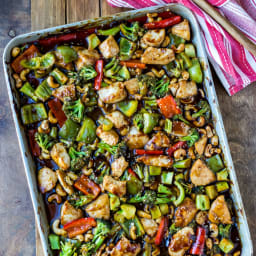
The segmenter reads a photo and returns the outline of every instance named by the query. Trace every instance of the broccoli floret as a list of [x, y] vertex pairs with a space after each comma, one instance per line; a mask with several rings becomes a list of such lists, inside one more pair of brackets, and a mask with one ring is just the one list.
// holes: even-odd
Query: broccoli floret
[[85, 66], [83, 67], [77, 72], [72, 71], [68, 72], [68, 76], [69, 78], [73, 78], [75, 80], [75, 84], [78, 85], [84, 82], [86, 82], [96, 77], [97, 76], [97, 72], [96, 71], [93, 67], [94, 66], [88, 65], [90, 66]]
[[105, 67], [104, 70], [104, 75], [109, 78], [114, 79], [116, 79], [118, 81], [123, 81], [124, 79], [119, 73], [122, 67], [119, 64], [119, 60], [114, 57]]
[[66, 243], [60, 242], [61, 246], [61, 251], [59, 255], [62, 256], [74, 256], [75, 253], [77, 248], [76, 249], [75, 245], [70, 242], [64, 242]]
[[127, 147], [124, 141], [123, 141], [118, 144], [114, 146], [110, 146], [110, 145], [102, 141], [97, 145], [100, 152], [108, 151], [111, 155], [113, 155], [115, 159], [126, 154]]
[[144, 85], [149, 88], [152, 87], [154, 87], [156, 84], [158, 80], [157, 78], [149, 75], [143, 74], [139, 76], [138, 75], [138, 79], [140, 86], [143, 86]]
[[65, 98], [63, 108], [63, 110], [66, 116], [71, 119], [75, 122], [81, 123], [80, 122], [82, 121], [84, 113], [85, 108], [80, 98], [78, 100], [74, 101], [70, 101], [69, 99]]
[[128, 39], [132, 41], [136, 41], [137, 40], [139, 35], [141, 34], [143, 29], [140, 27], [139, 22], [133, 22], [131, 26], [130, 27], [126, 26], [123, 22], [120, 26], [121, 31], [123, 35], [124, 36]]
[[42, 150], [43, 152], [48, 153], [49, 153], [49, 149], [55, 144], [55, 139], [50, 136], [50, 135], [42, 133], [37, 132], [35, 135], [35, 139], [37, 143]]
[[161, 79], [157, 81], [155, 85], [150, 88], [151, 91], [153, 95], [154, 95], [160, 98], [164, 96], [168, 91], [169, 82], [171, 81], [169, 79], [165, 74]]
[[138, 130], [142, 130], [144, 126], [144, 122], [143, 113], [139, 113], [135, 115], [133, 119], [133, 122], [136, 127]]
[[231, 224], [229, 224], [225, 226], [221, 224], [220, 224], [218, 228], [219, 229], [219, 233], [222, 238], [229, 238], [230, 233], [231, 229]]
[[190, 122], [185, 119], [181, 114], [178, 114], [173, 116], [173, 120], [179, 120], [190, 126], [191, 126]]
[[76, 208], [82, 207], [83, 206], [89, 203], [93, 200], [93, 196], [91, 195], [78, 195], [80, 196], [74, 195], [76, 196], [72, 196], [69, 200], [69, 203]]
[[197, 118], [203, 115], [205, 115], [208, 120], [210, 116], [210, 112], [211, 110], [209, 105], [208, 102], [201, 100], [200, 102], [199, 100], [198, 106], [200, 109], [199, 111], [193, 114], [192, 115], [193, 118]]
[[195, 142], [199, 140], [199, 135], [198, 131], [194, 128], [190, 130], [190, 134], [187, 136], [182, 137], [180, 140], [183, 141], [187, 141], [187, 143], [189, 147], [193, 146]]
[[90, 157], [91, 151], [88, 147], [86, 151], [77, 151], [73, 148], [75, 147], [70, 147], [69, 151], [69, 155], [71, 159], [71, 169], [75, 171], [79, 170], [83, 168], [86, 162], [86, 160]]

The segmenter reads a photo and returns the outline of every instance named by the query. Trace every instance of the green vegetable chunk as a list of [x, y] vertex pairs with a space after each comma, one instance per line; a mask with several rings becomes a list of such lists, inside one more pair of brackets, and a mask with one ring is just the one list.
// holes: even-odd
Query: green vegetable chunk
[[21, 92], [31, 98], [36, 102], [38, 101], [38, 99], [36, 95], [35, 96], [35, 91], [34, 89], [29, 82], [26, 82], [22, 87], [20, 90], [20, 92]]
[[58, 46], [56, 50], [58, 54], [59, 53], [63, 59], [65, 63], [69, 63], [76, 60], [77, 59], [77, 55], [76, 51], [72, 48], [68, 46], [62, 45], [63, 46]]
[[170, 185], [171, 184], [172, 184], [174, 173], [175, 172], [170, 172], [164, 171], [163, 173], [162, 171], [161, 178], [161, 183]]
[[217, 173], [217, 180], [219, 181], [223, 181], [228, 180], [228, 171], [226, 168], [221, 171]]
[[65, 84], [67, 82], [68, 78], [64, 73], [57, 68], [56, 68], [49, 74], [60, 84]]
[[123, 214], [125, 218], [129, 219], [133, 219], [135, 216], [136, 211], [136, 207], [133, 205], [128, 204], [125, 204], [121, 205], [122, 214]]
[[227, 254], [233, 250], [234, 246], [233, 242], [230, 240], [226, 238], [224, 238], [220, 241], [219, 246], [219, 248], [225, 253]]
[[78, 134], [76, 138], [76, 141], [81, 142], [86, 142], [84, 143], [89, 144], [93, 142], [96, 138], [96, 126], [94, 122], [91, 118], [87, 117], [85, 117], [83, 121], [82, 126], [80, 129]]
[[136, 43], [133, 42], [127, 39], [122, 37], [120, 40], [119, 44], [120, 50], [120, 59], [123, 60], [129, 60], [132, 56], [133, 53], [136, 49]]
[[59, 135], [62, 139], [69, 140], [74, 140], [79, 130], [80, 127], [81, 126], [72, 120], [71, 119], [67, 119], [62, 127], [61, 127], [59, 131]]
[[29, 124], [30, 124], [41, 121], [47, 119], [48, 116], [45, 108], [43, 104], [44, 103], [33, 103], [35, 104], [30, 104], [22, 106], [21, 109], [21, 117], [24, 125]]
[[120, 31], [120, 27], [118, 26], [116, 27], [111, 28], [109, 29], [103, 30], [101, 29], [97, 30], [97, 33], [98, 35], [109, 36], [111, 35], [114, 36]]
[[59, 236], [54, 234], [50, 234], [48, 237], [50, 244], [52, 250], [60, 250], [60, 238]]
[[199, 60], [197, 58], [193, 58], [192, 60], [192, 64], [189, 68], [188, 70], [190, 77], [190, 79], [196, 82], [197, 83], [202, 83], [203, 81], [203, 74]]
[[211, 200], [215, 199], [218, 195], [218, 193], [216, 189], [215, 185], [209, 185], [211, 186], [206, 186], [206, 193]]
[[176, 206], [180, 205], [183, 201], [185, 197], [185, 191], [183, 187], [180, 183], [181, 182], [175, 181], [174, 180], [174, 185], [177, 186], [178, 190], [179, 190], [179, 194], [176, 200], [173, 202], [175, 206]]
[[160, 210], [159, 206], [155, 205], [150, 209], [150, 210], [152, 218], [153, 219], [157, 219], [161, 217], [162, 215], [161, 211]]
[[129, 101], [124, 101], [117, 103], [117, 105], [119, 109], [122, 113], [128, 117], [131, 117], [137, 110], [138, 105], [138, 101], [136, 100], [127, 100]]
[[135, 195], [141, 191], [143, 183], [139, 179], [134, 176], [135, 175], [130, 174], [128, 177], [127, 184], [127, 190], [129, 194]]
[[210, 208], [210, 201], [208, 196], [206, 195], [205, 195], [200, 194], [196, 196], [196, 205], [197, 209], [204, 211], [205, 210], [209, 210]]
[[80, 98], [78, 100], [74, 101], [70, 101], [69, 99], [65, 98], [63, 107], [62, 108], [66, 116], [72, 120], [72, 121], [80, 123], [83, 119], [84, 114], [85, 110], [85, 108]]
[[225, 167], [224, 166], [224, 165], [220, 155], [218, 154], [215, 155], [207, 159], [206, 160], [208, 166], [212, 171], [217, 172]]
[[195, 47], [194, 45], [190, 43], [191, 44], [185, 44], [185, 53], [188, 57], [192, 58], [196, 57], [196, 52]]
[[36, 97], [42, 101], [44, 102], [51, 97], [52, 93], [52, 91], [47, 82], [47, 80], [45, 80], [36, 88], [35, 93]]
[[120, 26], [121, 31], [123, 35], [124, 36], [128, 39], [132, 41], [136, 41], [138, 38], [139, 33], [143, 30], [140, 27], [139, 22], [133, 22], [131, 26], [130, 27], [126, 26], [123, 22]]
[[183, 141], [187, 141], [188, 146], [191, 147], [193, 146], [195, 142], [199, 140], [199, 134], [197, 130], [193, 128], [190, 130], [190, 134], [187, 136], [182, 137], [180, 140]]
[[191, 158], [186, 158], [188, 159], [181, 160], [174, 163], [173, 166], [174, 168], [183, 169], [189, 168], [191, 165]]
[[49, 153], [49, 149], [55, 144], [55, 142], [54, 138], [53, 138], [47, 134], [37, 132], [35, 135], [35, 139], [37, 143], [42, 150], [44, 152]]
[[120, 206], [120, 202], [119, 197], [115, 195], [110, 193], [109, 195], [110, 201], [110, 209], [111, 211], [115, 211], [118, 210], [119, 206]]
[[156, 176], [161, 175], [162, 168], [157, 166], [149, 166], [149, 174], [152, 176]]
[[88, 43], [88, 49], [95, 49], [101, 42], [99, 38], [98, 38], [96, 34], [92, 34], [90, 35], [86, 38]]
[[216, 187], [218, 192], [222, 192], [228, 190], [229, 189], [229, 185], [228, 182], [223, 182], [225, 181], [216, 183]]

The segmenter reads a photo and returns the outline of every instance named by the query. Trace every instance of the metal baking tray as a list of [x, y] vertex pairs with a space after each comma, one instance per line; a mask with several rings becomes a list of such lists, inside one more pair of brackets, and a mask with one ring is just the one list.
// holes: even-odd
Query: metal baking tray
[[199, 26], [195, 17], [189, 9], [181, 5], [175, 4], [169, 4], [167, 5], [147, 8], [115, 14], [110, 16], [87, 20], [56, 27], [41, 30], [17, 36], [9, 42], [4, 51], [3, 58], [3, 62], [4, 70], [12, 113], [18, 138], [25, 170], [34, 210], [45, 256], [52, 255], [48, 240], [48, 236], [50, 228], [46, 216], [45, 208], [42, 196], [38, 190], [37, 186], [36, 167], [30, 152], [23, 126], [18, 114], [20, 107], [19, 97], [15, 87], [14, 81], [11, 75], [12, 72], [9, 64], [11, 59], [11, 49], [16, 46], [34, 41], [42, 37], [58, 33], [62, 33], [66, 30], [77, 28], [90, 28], [109, 23], [113, 21], [119, 21], [133, 18], [143, 16], [150, 12], [162, 12], [168, 9], [176, 13], [189, 20], [192, 31], [192, 41], [196, 46], [198, 55], [204, 67], [204, 86], [212, 111], [214, 123], [225, 158], [225, 163], [230, 173], [232, 197], [234, 201], [238, 217], [239, 228], [242, 244], [242, 256], [248, 256], [253, 255], [253, 251], [252, 242], [240, 193], [236, 176], [221, 115], [220, 110], [206, 53], [202, 41], [200, 33]]

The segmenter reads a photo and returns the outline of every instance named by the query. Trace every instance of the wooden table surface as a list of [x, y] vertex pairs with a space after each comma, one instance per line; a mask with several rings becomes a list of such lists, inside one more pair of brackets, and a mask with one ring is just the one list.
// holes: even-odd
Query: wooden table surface
[[[0, 84], [0, 203], [0, 218], [1, 222], [0, 229], [0, 256], [5, 256], [34, 255], [41, 256], [40, 245], [40, 241], [36, 237], [34, 215], [26, 181], [24, 169], [21, 158], [17, 139], [10, 109], [5, 82], [3, 76], [2, 64], [0, 70], [1, 75]], [[220, 104], [222, 114], [236, 171], [253, 241], [256, 245], [256, 223], [255, 219], [256, 205], [256, 101], [256, 88], [255, 83], [232, 97], [229, 97], [214, 73], [214, 80]], [[105, 0], [15, 0], [0, 0], [1, 7], [0, 18], [0, 55], [2, 56], [4, 47], [11, 38], [17, 35], [34, 30], [99, 16], [102, 16], [126, 10], [119, 8], [115, 8], [108, 6]]]

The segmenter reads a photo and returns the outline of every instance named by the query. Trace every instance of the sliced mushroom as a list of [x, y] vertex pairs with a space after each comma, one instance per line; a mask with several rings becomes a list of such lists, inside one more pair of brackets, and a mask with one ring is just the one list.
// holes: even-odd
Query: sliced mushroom
[[197, 186], [206, 185], [216, 181], [216, 179], [215, 175], [206, 165], [202, 160], [199, 159], [195, 161], [191, 169], [190, 176], [192, 183], [196, 185]]
[[178, 36], [184, 38], [184, 39], [189, 41], [190, 39], [190, 28], [188, 20], [185, 19], [184, 21], [173, 26], [172, 27], [171, 31], [172, 33], [173, 34]]
[[70, 195], [72, 195], [74, 192], [74, 190], [72, 186], [67, 183], [65, 179], [66, 175], [63, 171], [59, 170], [57, 170], [56, 173], [59, 181], [63, 189]]
[[148, 235], [152, 237], [156, 234], [158, 227], [157, 223], [152, 219], [146, 218], [142, 218], [140, 219], [143, 226], [143, 227]]
[[102, 127], [103, 126], [99, 126], [96, 130], [96, 132], [97, 136], [101, 139], [106, 143], [112, 146], [116, 145], [118, 143], [119, 139], [119, 137], [117, 133], [112, 129], [108, 131], [104, 131]]
[[164, 167], [168, 168], [172, 167], [173, 161], [170, 157], [164, 155], [156, 156], [144, 155], [146, 156], [142, 156], [136, 159], [137, 162], [141, 162], [145, 164], [145, 165], [154, 166]]
[[68, 97], [72, 99], [75, 99], [76, 95], [76, 92], [75, 85], [71, 84], [72, 85], [63, 85], [60, 87], [54, 90], [52, 93], [53, 96], [59, 99], [63, 102], [65, 101], [63, 100], [67, 97]]
[[50, 153], [52, 158], [54, 161], [61, 169], [66, 170], [70, 167], [70, 157], [66, 150], [66, 149], [63, 144], [64, 143], [56, 143], [52, 148]]
[[149, 46], [155, 47], [159, 47], [161, 45], [165, 38], [165, 29], [152, 29], [154, 30], [150, 30], [145, 33], [142, 39], [144, 43], [148, 45]]
[[124, 156], [122, 156], [120, 157], [114, 161], [112, 162], [111, 167], [112, 171], [112, 175], [119, 178], [120, 177], [121, 177], [123, 173], [128, 166], [129, 165], [127, 161], [125, 160]]
[[207, 141], [208, 140], [207, 136], [202, 136], [195, 144], [195, 148], [199, 155], [203, 155]]
[[38, 185], [41, 192], [41, 193], [45, 193], [53, 189], [55, 186], [57, 182], [57, 176], [55, 172], [51, 169], [47, 167], [44, 167], [38, 171]]
[[72, 221], [83, 217], [83, 211], [81, 209], [77, 209], [72, 206], [68, 201], [65, 201], [61, 208], [61, 214], [60, 212], [61, 218], [61, 224], [64, 225]]
[[127, 144], [127, 146], [131, 149], [137, 149], [142, 148], [146, 145], [149, 140], [149, 136], [140, 131], [136, 128], [136, 127], [132, 126], [126, 138]]
[[87, 206], [85, 210], [89, 216], [95, 218], [104, 219], [108, 220], [110, 217], [109, 199], [109, 198], [107, 194], [102, 194], [95, 200]]
[[110, 36], [102, 42], [99, 47], [100, 50], [104, 58], [109, 59], [107, 58], [111, 58], [115, 56], [119, 53], [119, 47], [114, 37], [112, 36]]
[[104, 190], [105, 190], [120, 197], [124, 196], [126, 193], [126, 181], [118, 181], [111, 177], [112, 176], [105, 175], [103, 179], [103, 186]]

